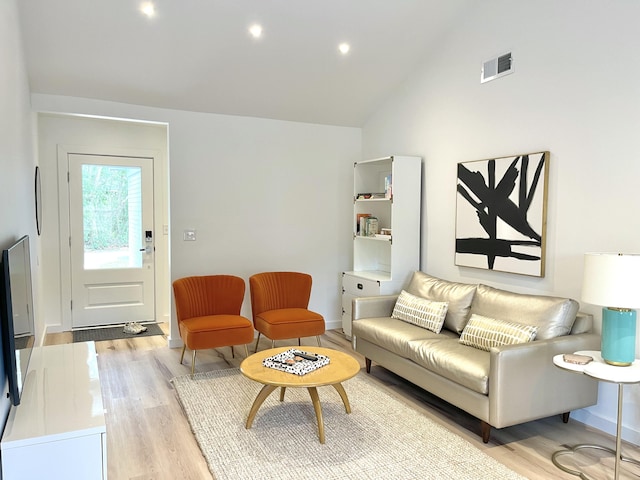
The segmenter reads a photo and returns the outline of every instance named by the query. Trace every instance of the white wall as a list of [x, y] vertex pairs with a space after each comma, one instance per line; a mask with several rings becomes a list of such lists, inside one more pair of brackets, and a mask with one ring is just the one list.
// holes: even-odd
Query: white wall
[[[32, 100], [34, 111], [75, 113], [164, 122], [169, 125], [171, 279], [193, 274], [226, 273], [243, 277], [248, 282], [243, 314], [250, 317], [248, 278], [253, 273], [272, 270], [296, 270], [310, 273], [315, 278], [309, 307], [324, 315], [328, 328], [340, 328], [340, 272], [349, 269], [352, 261], [350, 220], [351, 210], [353, 162], [361, 158], [361, 133], [359, 129], [150, 108], [84, 99], [34, 94]], [[194, 243], [182, 241], [185, 229], [196, 229], [197, 239]], [[172, 339], [177, 338], [177, 331], [172, 328]]]
[[[393, 153], [421, 155], [425, 158], [422, 269], [433, 275], [452, 280], [483, 283], [512, 290], [580, 298], [584, 253], [592, 251], [640, 252], [640, 199], [637, 192], [640, 173], [640, 58], [636, 51], [640, 41], [636, 20], [640, 17], [640, 3], [632, 0], [597, 1], [569, 0], [484, 1], [454, 28], [423, 65], [363, 127], [363, 156], [369, 158]], [[551, 151], [548, 212], [546, 277], [541, 279], [454, 266], [456, 163], [544, 150]], [[571, 415], [578, 419], [615, 434], [616, 387], [601, 384], [598, 405]], [[624, 400], [624, 438], [640, 445], [640, 386], [626, 386]], [[481, 62], [510, 50], [513, 54], [515, 73], [485, 84], [479, 84]], [[582, 304], [582, 309], [594, 313], [600, 330], [600, 307]]]
[[[34, 294], [37, 295], [40, 278], [38, 265], [38, 244], [34, 215], [35, 211], [34, 190], [34, 174], [36, 163], [33, 152], [34, 124], [30, 108], [29, 88], [15, 0], [0, 0], [0, 204], [0, 248], [6, 248], [23, 235], [28, 234], [31, 239], [31, 246]], [[8, 388], [2, 357], [0, 354], [0, 385], [2, 389], [0, 397], [0, 430], [4, 424], [9, 411]], [[36, 338], [40, 339], [43, 330], [39, 320], [36, 325]], [[39, 311], [39, 307], [36, 303], [35, 309], [36, 321]]]
[[[171, 293], [169, 288], [168, 247], [168, 236], [163, 236], [163, 225], [168, 223], [168, 211], [167, 148], [168, 142], [166, 125], [52, 114], [39, 114], [38, 119], [38, 129], [39, 161], [41, 170], [43, 207], [42, 246], [42, 272], [46, 287], [42, 293], [43, 320], [48, 333], [71, 330], [70, 293], [61, 280], [64, 272], [69, 272], [68, 254], [60, 256], [61, 229], [66, 240], [69, 232], [68, 225], [61, 223], [60, 208], [67, 207], [58, 203], [58, 145], [70, 148], [79, 147], [81, 151], [88, 151], [98, 154], [154, 154], [154, 177], [158, 186], [154, 196], [155, 210], [155, 248], [157, 288], [156, 292], [159, 297], [159, 307], [156, 314], [159, 321], [169, 321]], [[63, 246], [68, 250], [68, 241]]]

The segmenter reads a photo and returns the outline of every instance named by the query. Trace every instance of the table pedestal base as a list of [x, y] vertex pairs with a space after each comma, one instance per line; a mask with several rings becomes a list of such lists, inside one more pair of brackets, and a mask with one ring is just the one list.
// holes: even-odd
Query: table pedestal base
[[[254, 419], [260, 407], [266, 399], [278, 386], [274, 385], [264, 385], [255, 399], [248, 416], [245, 427], [246, 429], [250, 429]], [[319, 440], [321, 444], [325, 444], [325, 437], [323, 416], [319, 396], [316, 387], [306, 387], [311, 397], [317, 419]], [[346, 392], [340, 382], [332, 385], [339, 394], [343, 402], [347, 414], [351, 413], [351, 407]], [[281, 387], [280, 396], [280, 402], [284, 401], [286, 387]]]
[[[573, 454], [583, 449], [594, 449], [604, 451], [614, 456], [616, 455], [616, 451], [614, 449], [594, 444], [580, 444], [570, 448], [557, 451], [552, 455], [552, 461], [555, 466], [565, 472], [579, 477], [583, 480], [589, 480], [588, 476], [582, 472], [577, 470], [571, 469], [559, 463], [558, 458], [565, 455]], [[618, 460], [630, 463], [640, 466], [640, 462], [630, 458], [622, 456], [620, 456]], [[619, 474], [619, 463], [617, 460], [614, 474], [614, 478], [617, 479]]]

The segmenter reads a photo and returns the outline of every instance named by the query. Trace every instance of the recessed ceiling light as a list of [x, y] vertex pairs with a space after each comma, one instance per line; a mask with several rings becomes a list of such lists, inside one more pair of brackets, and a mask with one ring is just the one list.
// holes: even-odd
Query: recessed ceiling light
[[153, 3], [151, 2], [144, 2], [143, 4], [142, 2], [140, 9], [143, 14], [149, 17], [153, 17], [155, 14], [155, 8]]
[[261, 37], [263, 30], [261, 25], [257, 24], [253, 24], [249, 29], [250, 34], [255, 38], [257, 38]]
[[342, 43], [338, 46], [338, 50], [344, 55], [346, 55], [350, 50], [350, 45], [347, 43]]

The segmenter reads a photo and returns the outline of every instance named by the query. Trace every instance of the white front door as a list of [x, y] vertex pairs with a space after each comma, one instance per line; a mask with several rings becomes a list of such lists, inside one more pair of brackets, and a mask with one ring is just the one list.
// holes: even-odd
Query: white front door
[[72, 328], [125, 323], [133, 321], [150, 321], [155, 319], [153, 196], [153, 158], [147, 158], [77, 154], [69, 154], [69, 198], [72, 318]]

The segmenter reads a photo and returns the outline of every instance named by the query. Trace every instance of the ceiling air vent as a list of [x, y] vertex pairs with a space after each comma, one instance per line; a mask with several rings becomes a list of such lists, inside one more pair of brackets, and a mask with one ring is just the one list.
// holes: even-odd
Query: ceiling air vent
[[481, 75], [481, 83], [484, 83], [514, 72], [513, 71], [512, 53], [510, 52], [484, 62], [483, 61]]

